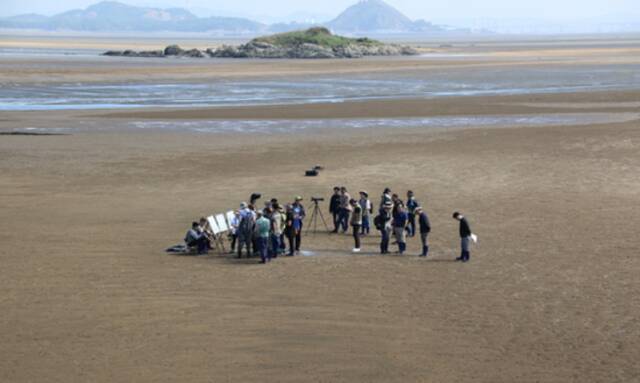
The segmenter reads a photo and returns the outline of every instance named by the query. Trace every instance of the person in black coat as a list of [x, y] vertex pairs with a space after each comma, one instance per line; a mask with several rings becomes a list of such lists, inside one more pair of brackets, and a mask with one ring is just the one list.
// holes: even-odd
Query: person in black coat
[[428, 256], [429, 249], [428, 242], [428, 236], [431, 230], [431, 227], [429, 219], [426, 213], [422, 207], [419, 206], [415, 208], [415, 213], [418, 217], [419, 228], [422, 245], [422, 252], [420, 256], [424, 257]]
[[340, 187], [337, 186], [333, 188], [334, 192], [330, 200], [329, 209], [330, 214], [332, 214], [334, 227], [333, 233], [338, 233], [339, 220], [340, 206], [341, 200]]
[[466, 218], [459, 212], [453, 212], [453, 218], [459, 221], [459, 233], [461, 240], [461, 253], [460, 257], [456, 258], [457, 261], [468, 262], [470, 259], [470, 253], [469, 248], [472, 232], [469, 224]]

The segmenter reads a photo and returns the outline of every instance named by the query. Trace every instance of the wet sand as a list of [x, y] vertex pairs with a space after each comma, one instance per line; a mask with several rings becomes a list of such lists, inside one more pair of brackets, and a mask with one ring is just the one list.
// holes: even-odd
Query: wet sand
[[[640, 351], [640, 290], [637, 228], [640, 224], [640, 132], [637, 120], [625, 123], [533, 128], [480, 128], [446, 131], [422, 129], [316, 130], [292, 134], [202, 134], [186, 132], [116, 131], [79, 132], [62, 136], [0, 136], [0, 257], [2, 261], [0, 307], [0, 380], [10, 382], [47, 381], [82, 382], [144, 381], [343, 382], [632, 382], [640, 377], [637, 356]], [[352, 238], [345, 235], [305, 235], [302, 246], [317, 256], [279, 259], [267, 266], [225, 255], [182, 257], [163, 254], [163, 249], [179, 242], [191, 221], [201, 215], [227, 211], [256, 191], [286, 202], [301, 193], [308, 204], [310, 196], [328, 196], [332, 186], [345, 184], [353, 192], [366, 188], [375, 200], [386, 185], [401, 193], [412, 188], [429, 213], [433, 227], [430, 260], [418, 259], [419, 240], [411, 239], [407, 256], [377, 256], [378, 235], [364, 239], [363, 254], [351, 255]], [[431, 102], [398, 100], [347, 104], [236, 108], [162, 112], [161, 119], [256, 118], [341, 117], [457, 114], [558, 112], [597, 111], [604, 113], [633, 113], [639, 92], [591, 93], [494, 98], [450, 98]], [[109, 126], [113, 121], [156, 118], [145, 111], [2, 112], [0, 130], [7, 131], [45, 120], [53, 126], [75, 125], [89, 118]], [[465, 212], [480, 240], [468, 265], [451, 262], [458, 254], [457, 226], [450, 216], [455, 209]], [[317, 178], [303, 178], [303, 170], [318, 163], [327, 169]]]

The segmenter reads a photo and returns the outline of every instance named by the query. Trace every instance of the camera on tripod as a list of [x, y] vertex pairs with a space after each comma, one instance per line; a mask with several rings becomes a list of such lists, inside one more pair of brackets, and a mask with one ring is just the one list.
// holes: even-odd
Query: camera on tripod
[[310, 224], [307, 227], [307, 234], [311, 229], [315, 234], [317, 231], [318, 221], [318, 217], [320, 218], [322, 223], [327, 231], [329, 231], [329, 229], [324, 218], [322, 211], [319, 206], [319, 202], [324, 201], [324, 198], [320, 197], [311, 197], [311, 201], [313, 202], [313, 209], [310, 220]]

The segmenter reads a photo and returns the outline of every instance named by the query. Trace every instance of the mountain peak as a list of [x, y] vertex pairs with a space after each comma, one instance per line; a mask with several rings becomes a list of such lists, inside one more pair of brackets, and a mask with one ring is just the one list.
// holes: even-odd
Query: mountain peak
[[398, 10], [385, 2], [381, 0], [362, 0], [348, 8], [336, 18], [328, 24], [333, 29], [341, 31], [363, 32], [372, 31], [409, 31], [413, 29], [413, 21]]

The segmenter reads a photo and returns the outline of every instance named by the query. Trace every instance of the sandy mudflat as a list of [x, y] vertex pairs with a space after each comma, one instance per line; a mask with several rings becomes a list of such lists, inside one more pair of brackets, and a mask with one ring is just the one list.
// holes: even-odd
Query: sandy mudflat
[[[61, 136], [0, 136], [0, 336], [0, 381], [13, 382], [506, 382], [633, 382], [639, 380], [640, 328], [640, 236], [640, 128], [637, 120], [623, 123], [577, 126], [437, 131], [426, 129], [329, 129], [290, 134], [203, 134], [169, 131], [90, 131]], [[417, 259], [418, 240], [410, 240], [408, 256], [377, 256], [378, 236], [365, 239], [362, 255], [350, 255], [351, 237], [322, 234], [305, 236], [302, 247], [319, 255], [281, 259], [267, 266], [222, 255], [195, 258], [164, 255], [163, 249], [180, 241], [191, 220], [203, 214], [226, 211], [255, 191], [287, 201], [297, 194], [328, 197], [331, 186], [344, 184], [354, 191], [367, 188], [375, 200], [386, 185], [403, 194], [410, 187], [428, 210], [433, 226], [431, 259]], [[576, 104], [604, 113], [634, 113], [637, 91], [500, 98], [449, 98], [436, 104], [451, 113], [481, 114], [483, 108], [498, 114], [521, 108], [518, 113], [576, 112]], [[53, 127], [74, 126], [89, 118], [109, 126], [116, 121], [142, 119], [145, 112], [88, 112], [4, 112], [0, 117], [0, 130], [23, 128], [47, 120]], [[361, 116], [357, 104], [338, 106], [294, 106], [226, 109], [226, 118], [257, 117], [313, 117], [315, 113]], [[466, 212], [480, 240], [468, 265], [451, 262], [458, 252], [457, 227], [449, 215], [456, 209]], [[395, 100], [365, 106], [393, 118], [392, 110], [439, 112], [417, 102]], [[319, 178], [303, 178], [304, 169], [317, 163], [327, 167]], [[193, 110], [178, 118], [216, 118], [215, 112]]]

